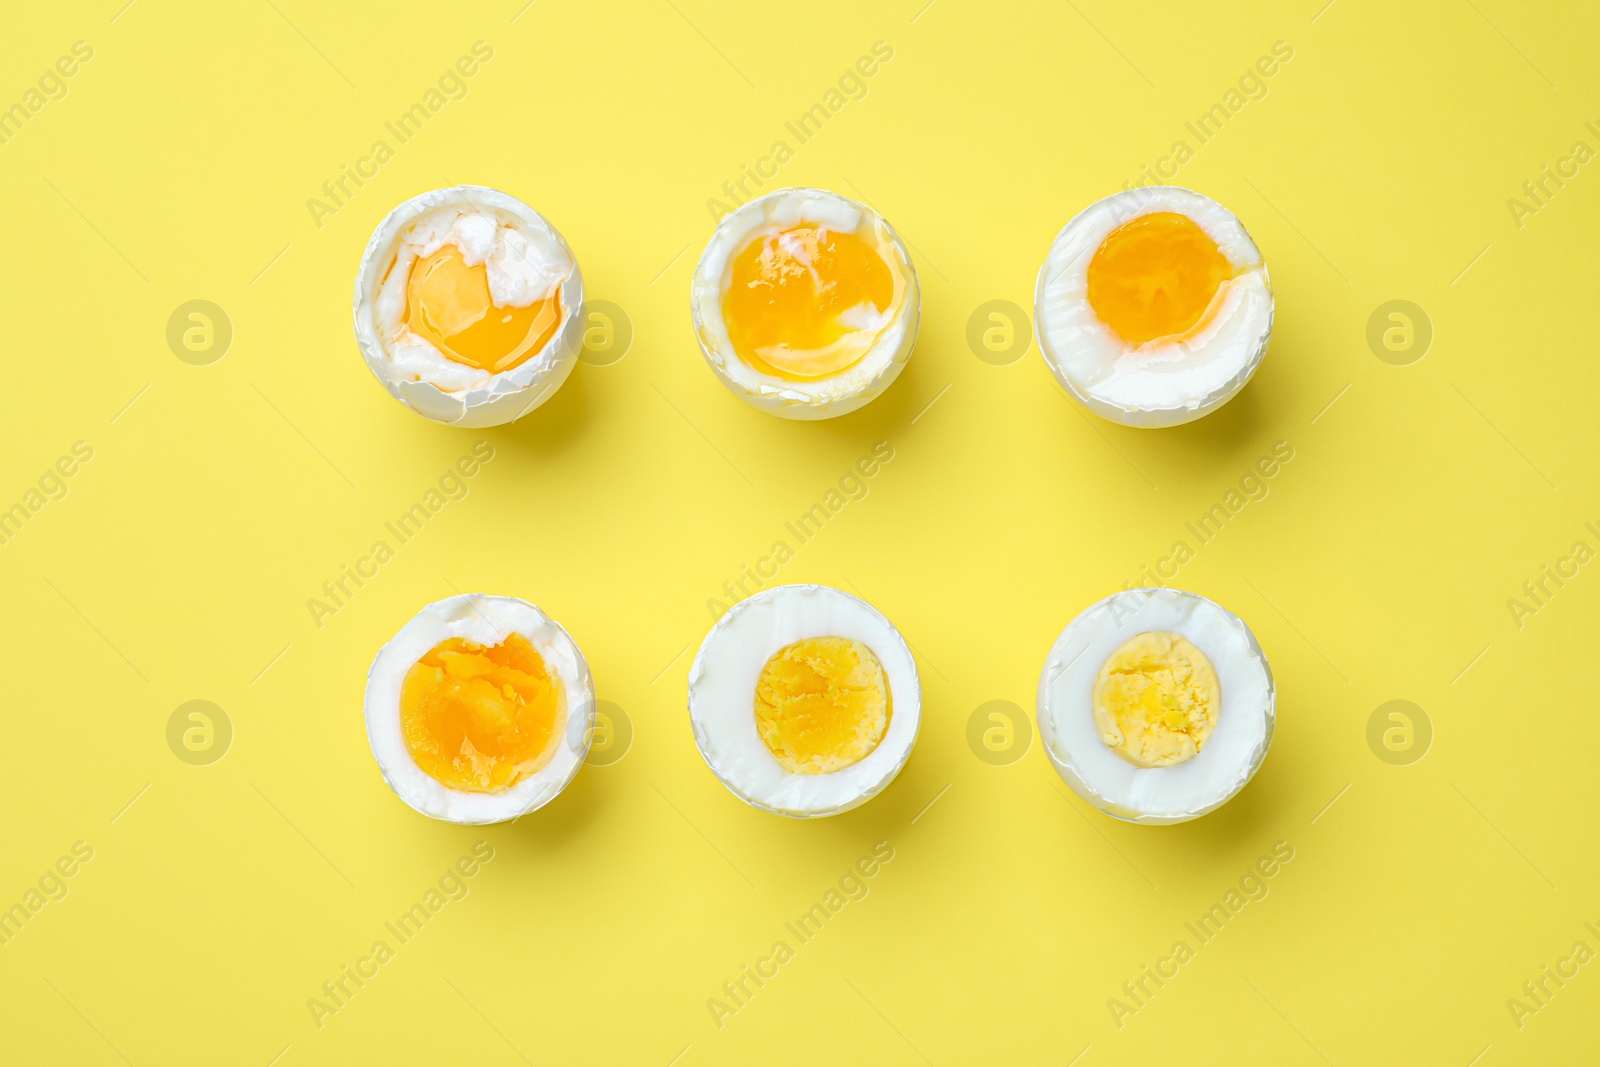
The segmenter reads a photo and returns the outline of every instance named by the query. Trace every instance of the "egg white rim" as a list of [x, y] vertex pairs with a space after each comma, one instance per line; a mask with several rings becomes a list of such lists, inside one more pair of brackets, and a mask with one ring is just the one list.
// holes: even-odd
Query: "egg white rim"
[[[856, 410], [881, 394], [900, 375], [914, 348], [920, 322], [920, 289], [915, 268], [906, 246], [892, 226], [872, 207], [826, 190], [792, 186], [771, 192], [744, 204], [721, 219], [701, 255], [691, 283], [691, 312], [697, 340], [707, 363], [730, 391], [755, 407], [787, 418], [810, 420], [835, 417]], [[809, 381], [793, 382], [757, 371], [736, 354], [721, 312], [730, 262], [758, 232], [776, 223], [786, 228], [804, 221], [836, 225], [843, 211], [859, 213], [852, 231], [859, 232], [863, 222], [871, 223], [880, 256], [892, 251], [891, 269], [900, 272], [904, 286], [900, 303], [861, 359], [841, 373]]]
[[[1269, 271], [1258, 247], [1242, 223], [1228, 208], [1201, 193], [1178, 186], [1149, 186], [1116, 192], [1084, 208], [1059, 231], [1040, 270], [1035, 289], [1034, 316], [1041, 353], [1057, 382], [1079, 405], [1108, 420], [1129, 426], [1155, 428], [1179, 425], [1203, 417], [1234, 398], [1257, 372], [1268, 350], [1276, 311]], [[1199, 224], [1240, 273], [1219, 294], [1223, 304], [1199, 332], [1185, 340], [1140, 346], [1132, 364], [1110, 378], [1118, 388], [1083, 380], [1078, 363], [1088, 362], [1076, 337], [1086, 333], [1098, 347], [1123, 350], [1119, 360], [1129, 358], [1127, 344], [1100, 321], [1087, 304], [1085, 279], [1090, 259], [1111, 230], [1133, 219], [1159, 210], [1175, 210]], [[1162, 367], [1187, 361], [1190, 370], [1218, 363], [1208, 382], [1196, 391], [1161, 404], [1139, 401], [1127, 396], [1149, 382], [1161, 387]], [[1228, 348], [1245, 353], [1237, 365], [1226, 359]], [[1149, 376], [1141, 378], [1140, 364], [1145, 364]]]
[[[363, 708], [369, 743], [383, 777], [400, 799], [424, 816], [463, 825], [479, 825], [509, 821], [544, 806], [564, 790], [583, 765], [593, 738], [595, 717], [594, 687], [586, 659], [568, 632], [536, 606], [520, 598], [477, 593], [452, 596], [426, 605], [379, 650], [368, 672]], [[400, 718], [401, 687], [409, 668], [441, 641], [457, 636], [488, 647], [501, 642], [513, 632], [523, 635], [537, 649], [552, 674], [560, 680], [563, 733], [547, 763], [531, 776], [499, 794], [454, 790], [425, 773], [414, 761], [405, 743]]]
[[[423, 417], [459, 427], [486, 427], [514, 421], [543, 404], [569, 377], [581, 351], [583, 290], [581, 271], [576, 258], [560, 232], [535, 210], [511, 195], [486, 186], [461, 185], [424, 192], [395, 207], [378, 225], [367, 245], [354, 283], [353, 322], [359, 348], [370, 370], [390, 394]], [[516, 367], [490, 376], [486, 382], [465, 390], [449, 391], [430, 382], [397, 379], [374, 321], [374, 301], [404, 229], [425, 216], [453, 204], [499, 209], [555, 242], [564, 253], [572, 269], [558, 290], [564, 321], [540, 351]]]
[[[768, 588], [733, 606], [716, 622], [700, 646], [689, 673], [688, 706], [696, 747], [720, 783], [753, 808], [793, 818], [827, 817], [851, 810], [880, 793], [904, 769], [921, 726], [921, 681], [910, 648], [887, 617], [865, 601], [835, 588], [813, 584], [793, 584]], [[757, 678], [771, 655], [797, 640], [829, 636], [852, 638], [865, 643], [880, 660], [890, 692], [891, 716], [885, 736], [869, 755], [840, 771], [817, 775], [794, 774], [784, 769], [761, 739], [755, 724], [754, 701]], [[797, 597], [815, 598], [811, 603], [829, 608], [817, 622], [784, 609], [782, 603]], [[717, 665], [722, 656], [739, 653], [741, 642], [757, 648], [741, 662]], [[753, 634], [746, 643], [736, 639], [745, 632]]]
[[[1131, 823], [1158, 825], [1189, 821], [1220, 807], [1246, 786], [1264, 761], [1275, 731], [1275, 684], [1266, 656], [1244, 620], [1208, 598], [1182, 590], [1154, 587], [1119, 592], [1090, 605], [1062, 630], [1046, 658], [1038, 688], [1037, 719], [1043, 746], [1055, 770], [1075, 793], [1107, 814]], [[1103, 743], [1092, 714], [1093, 688], [1103, 662], [1127, 639], [1147, 631], [1177, 632], [1205, 653], [1219, 676], [1222, 704], [1213, 733], [1196, 757], [1177, 766], [1138, 769]]]

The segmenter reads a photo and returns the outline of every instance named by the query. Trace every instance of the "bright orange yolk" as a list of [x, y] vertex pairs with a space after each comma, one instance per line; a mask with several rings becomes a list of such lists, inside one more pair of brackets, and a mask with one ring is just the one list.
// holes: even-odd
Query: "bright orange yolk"
[[405, 325], [451, 360], [493, 373], [509, 370], [541, 351], [555, 332], [561, 317], [559, 292], [525, 307], [502, 307], [493, 303], [485, 265], [467, 266], [457, 245], [446, 244], [429, 256], [415, 261], [407, 280]]
[[730, 284], [723, 302], [723, 317], [736, 353], [758, 371], [789, 380], [808, 380], [835, 374], [857, 362], [870, 347], [871, 337], [851, 337], [862, 331], [840, 321], [841, 314], [866, 304], [883, 313], [894, 300], [895, 278], [888, 264], [871, 243], [856, 234], [807, 223], [755, 239], [736, 255], [732, 263]]
[[885, 735], [891, 715], [890, 693], [880, 661], [866, 644], [849, 638], [824, 637], [801, 640], [781, 649], [769, 659], [758, 678], [755, 697], [755, 717], [759, 736], [786, 771], [802, 774], [830, 773], [854, 764], [872, 752]]
[[1112, 231], [1101, 243], [1087, 268], [1087, 297], [1098, 318], [1128, 343], [1141, 344], [1159, 339], [1180, 339], [1202, 323], [1223, 282], [1235, 275], [1234, 269], [1212, 238], [1189, 217], [1175, 212], [1159, 212], [1138, 217]]
[[523, 637], [514, 633], [501, 644], [486, 647], [455, 637], [438, 644], [409, 669], [402, 686], [400, 709], [403, 738], [413, 759], [422, 770], [451, 789], [478, 792], [502, 792], [539, 770], [554, 752], [560, 711], [559, 683], [552, 678], [540, 653]]

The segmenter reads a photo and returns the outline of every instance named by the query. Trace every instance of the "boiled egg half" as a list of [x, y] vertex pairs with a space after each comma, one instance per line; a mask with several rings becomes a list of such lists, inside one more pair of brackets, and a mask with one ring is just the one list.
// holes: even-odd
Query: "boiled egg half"
[[1253, 240], [1233, 213], [1204, 195], [1180, 187], [1146, 187], [1116, 193], [1086, 208], [1060, 231], [1039, 274], [1035, 299], [1035, 317], [1042, 354], [1059, 383], [1082, 407], [1111, 421], [1138, 427], [1165, 427], [1192, 421], [1220, 407], [1240, 391], [1257, 370], [1267, 350], [1275, 313], [1268, 271]]
[[765, 589], [730, 608], [706, 636], [690, 670], [688, 704], [695, 742], [712, 771], [731, 792], [755, 808], [797, 818], [829, 816], [852, 809], [884, 790], [906, 764], [920, 724], [920, 679], [909, 647], [889, 620], [867, 603], [840, 590], [818, 585], [788, 585]]
[[380, 223], [367, 246], [355, 283], [354, 324], [359, 347], [371, 371], [391, 394], [418, 413], [436, 421], [464, 427], [485, 427], [514, 421], [545, 402], [569, 376], [581, 350], [582, 279], [575, 258], [560, 234], [539, 213], [505, 193], [479, 186], [458, 186], [425, 193], [401, 204]]
[[461, 824], [484, 824], [510, 820], [544, 806], [567, 786], [585, 760], [593, 736], [595, 713], [593, 685], [585, 658], [567, 631], [532, 604], [516, 597], [465, 594], [428, 604], [379, 651], [369, 671], [365, 697], [365, 717], [370, 746], [386, 781], [403, 801], [426, 816]]
[[830, 418], [858, 409], [884, 391], [902, 371], [914, 347], [920, 315], [920, 293], [914, 269], [903, 242], [883, 218], [867, 206], [824, 190], [793, 188], [774, 192], [745, 204], [722, 218], [700, 259], [692, 282], [691, 305], [696, 335], [705, 358], [724, 385], [749, 404], [786, 418], [808, 420]]
[[1055, 769], [1073, 791], [1108, 814], [1135, 823], [1166, 824], [1188, 821], [1215, 809], [1239, 792], [1259, 768], [1271, 743], [1275, 720], [1275, 685], [1264, 654], [1244, 621], [1207, 598], [1180, 590], [1147, 587], [1115, 594], [1086, 609], [1064, 629], [1048, 654], [1038, 687], [1038, 721], [1041, 739]]

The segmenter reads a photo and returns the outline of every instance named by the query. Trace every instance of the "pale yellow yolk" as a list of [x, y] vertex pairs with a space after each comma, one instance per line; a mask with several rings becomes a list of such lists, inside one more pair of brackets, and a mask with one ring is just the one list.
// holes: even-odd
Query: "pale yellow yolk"
[[1211, 237], [1188, 216], [1171, 212], [1159, 212], [1138, 217], [1112, 231], [1100, 244], [1087, 269], [1087, 297], [1098, 319], [1131, 345], [1162, 339], [1181, 339], [1203, 324], [1223, 283], [1237, 273]]
[[1220, 687], [1216, 672], [1206, 655], [1185, 638], [1170, 632], [1143, 632], [1116, 649], [1101, 667], [1093, 693], [1093, 716], [1103, 741], [1123, 758], [1140, 767], [1164, 767], [1183, 763], [1198, 754], [1216, 726], [1221, 704]]
[[540, 653], [521, 635], [513, 634], [500, 644], [486, 647], [455, 637], [438, 644], [411, 667], [403, 682], [400, 703], [402, 732], [409, 753], [422, 770], [451, 789], [478, 792], [501, 792], [539, 770], [554, 752], [561, 707], [559, 682], [552, 678]]
[[429, 256], [416, 260], [407, 279], [405, 320], [408, 328], [451, 360], [493, 373], [509, 370], [541, 351], [555, 332], [561, 317], [559, 291], [526, 307], [502, 307], [493, 303], [485, 265], [467, 266], [458, 247], [447, 243]]
[[763, 667], [755, 688], [755, 718], [759, 736], [786, 771], [801, 774], [822, 774], [841, 770], [864, 758], [875, 749], [886, 733], [891, 715], [890, 695], [882, 666], [870, 648], [856, 640], [836, 636], [800, 640], [776, 652]]
[[859, 360], [871, 346], [872, 336], [840, 321], [840, 315], [867, 304], [880, 313], [891, 307], [897, 283], [890, 267], [872, 244], [855, 233], [835, 231], [819, 225], [805, 224], [753, 239], [732, 261], [731, 278], [722, 309], [730, 340], [738, 356], [760, 372], [796, 382], [838, 374]]

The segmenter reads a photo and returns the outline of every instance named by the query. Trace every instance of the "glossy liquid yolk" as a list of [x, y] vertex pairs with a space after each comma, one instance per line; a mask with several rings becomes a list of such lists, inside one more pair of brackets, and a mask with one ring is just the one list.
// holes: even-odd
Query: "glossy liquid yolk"
[[1120, 756], [1139, 767], [1161, 767], [1181, 764], [1197, 755], [1214, 730], [1221, 706], [1220, 686], [1215, 670], [1206, 655], [1184, 637], [1170, 632], [1148, 632], [1137, 635], [1115, 650], [1101, 668], [1093, 693], [1093, 715], [1103, 741]]
[[809, 380], [839, 373], [858, 361], [870, 347], [871, 337], [851, 338], [862, 331], [840, 321], [840, 315], [867, 303], [881, 313], [889, 308], [895, 295], [895, 278], [888, 264], [870, 242], [855, 234], [807, 224], [757, 238], [733, 259], [730, 284], [723, 302], [723, 317], [736, 353], [758, 371], [788, 380]]
[[429, 256], [415, 261], [407, 281], [405, 325], [451, 360], [493, 373], [509, 370], [541, 351], [555, 332], [561, 317], [559, 292], [525, 307], [500, 307], [493, 303], [485, 265], [467, 266], [457, 245], [446, 244]]
[[475, 792], [502, 792], [539, 770], [554, 752], [561, 703], [558, 683], [552, 678], [540, 653], [523, 637], [514, 633], [501, 644], [486, 647], [455, 637], [438, 644], [409, 669], [402, 686], [400, 709], [403, 738], [413, 759], [423, 771], [449, 788]]
[[776, 652], [762, 669], [755, 691], [755, 717], [759, 736], [786, 771], [801, 774], [822, 774], [841, 770], [868, 756], [885, 736], [891, 714], [890, 694], [882, 667], [872, 650], [859, 641], [834, 636], [800, 640]]
[[1126, 342], [1140, 344], [1164, 338], [1181, 339], [1202, 324], [1222, 284], [1236, 273], [1211, 237], [1186, 215], [1170, 212], [1160, 212], [1138, 217], [1112, 231], [1100, 244], [1087, 269], [1087, 297], [1097, 317]]

